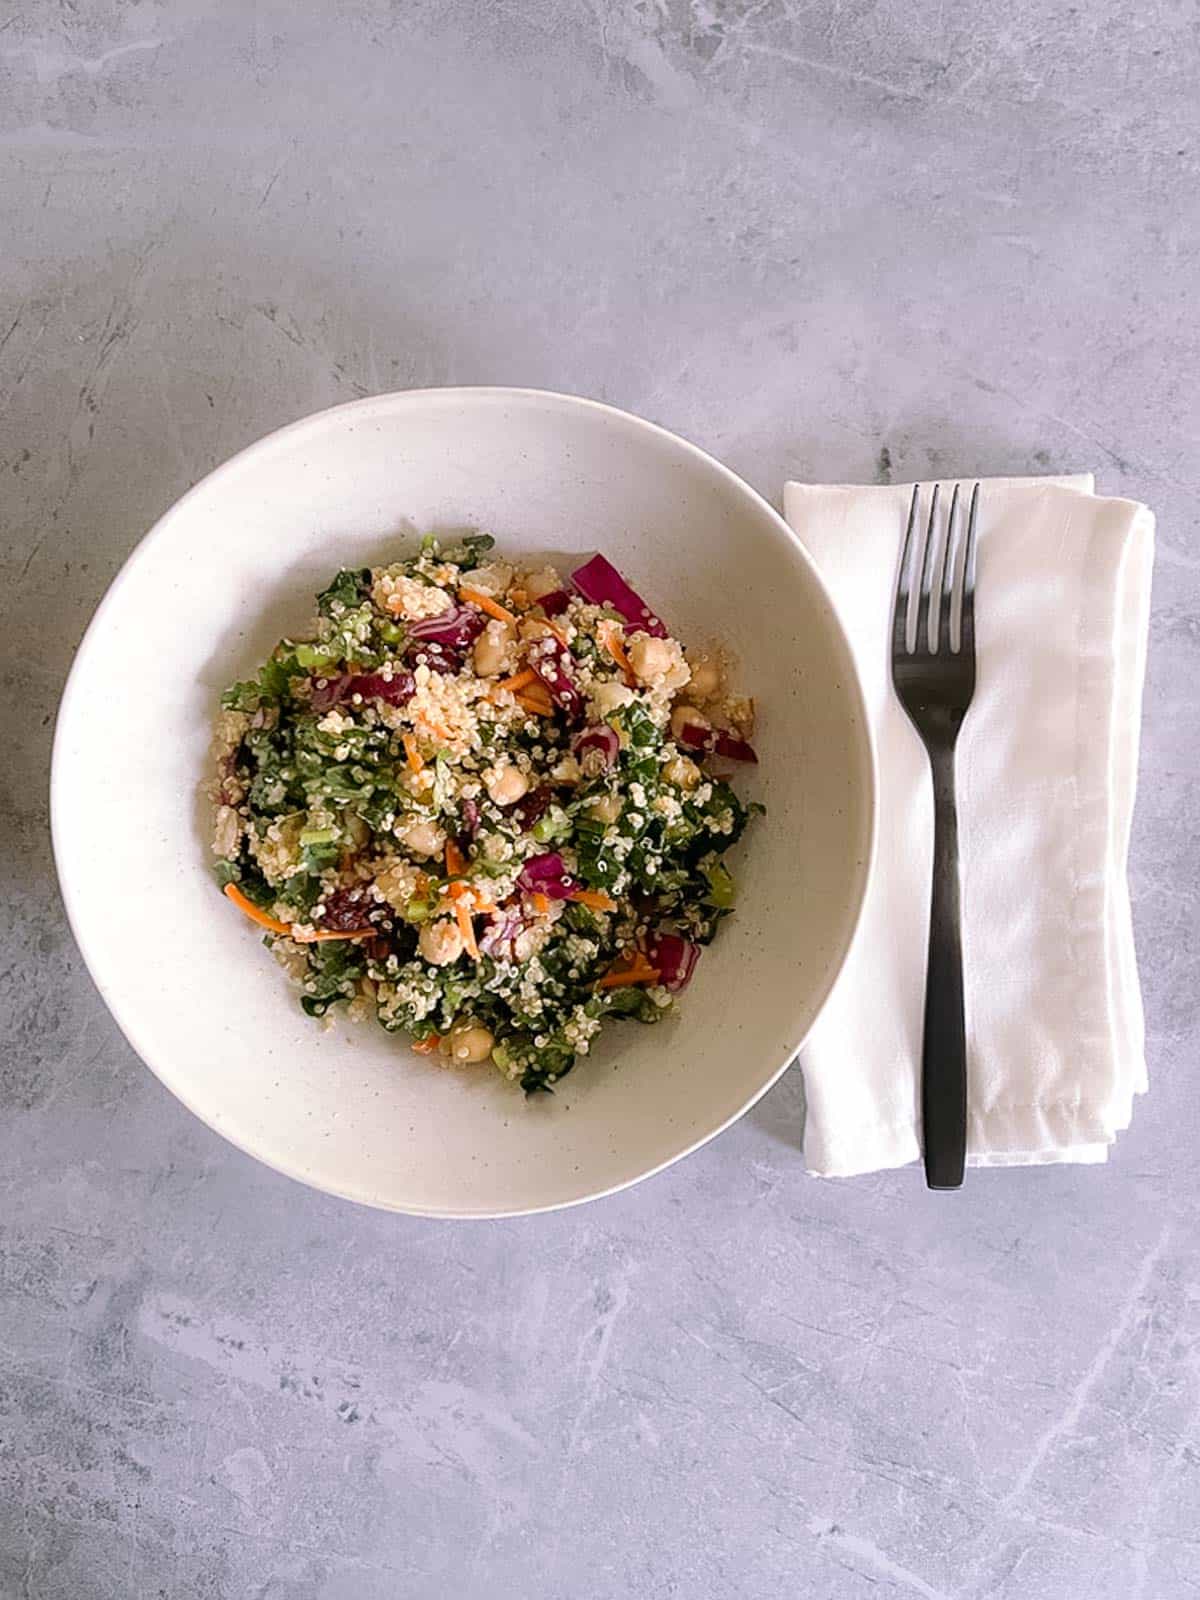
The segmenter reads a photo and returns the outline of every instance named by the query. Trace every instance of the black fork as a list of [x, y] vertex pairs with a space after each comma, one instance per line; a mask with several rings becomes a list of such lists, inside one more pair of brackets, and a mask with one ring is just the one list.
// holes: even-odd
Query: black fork
[[[974, 611], [978, 485], [972, 491], [964, 550], [957, 484], [954, 489], [942, 543], [938, 534], [939, 485], [933, 487], [927, 528], [923, 538], [918, 527], [919, 484], [914, 487], [895, 595], [892, 630], [892, 677], [897, 696], [925, 745], [931, 766], [935, 808], [935, 834], [923, 1035], [921, 1095], [925, 1176], [930, 1189], [952, 1189], [962, 1185], [965, 1162], [967, 1096], [955, 770], [955, 743], [975, 688]], [[909, 648], [910, 603], [918, 570], [921, 574], [914, 642]], [[955, 610], [960, 614], [957, 638], [951, 638]], [[936, 600], [933, 584], [940, 564], [941, 577]]]

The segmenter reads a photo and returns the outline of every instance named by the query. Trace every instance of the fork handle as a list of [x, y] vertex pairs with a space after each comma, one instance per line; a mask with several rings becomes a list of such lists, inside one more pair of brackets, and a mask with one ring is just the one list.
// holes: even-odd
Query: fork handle
[[929, 1189], [958, 1189], [963, 1181], [966, 1145], [966, 1058], [954, 748], [952, 743], [930, 750], [935, 810], [933, 873], [924, 1017], [921, 1088], [924, 1166]]

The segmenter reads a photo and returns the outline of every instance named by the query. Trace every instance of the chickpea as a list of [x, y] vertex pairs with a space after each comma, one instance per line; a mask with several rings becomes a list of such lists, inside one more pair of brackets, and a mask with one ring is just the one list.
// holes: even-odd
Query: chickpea
[[722, 686], [722, 674], [720, 664], [707, 655], [702, 654], [688, 657], [687, 662], [691, 672], [690, 689], [694, 698], [703, 701], [711, 699], [719, 693]]
[[499, 806], [508, 806], [520, 799], [529, 791], [529, 779], [516, 766], [508, 765], [493, 770], [489, 775], [485, 775], [485, 785], [491, 799]]
[[701, 772], [696, 763], [687, 757], [682, 755], [674, 757], [663, 766], [663, 776], [669, 782], [687, 791], [693, 790], [700, 784]]
[[597, 798], [587, 806], [588, 815], [595, 820], [608, 824], [615, 822], [621, 813], [621, 805], [619, 796], [611, 794]]
[[430, 858], [440, 853], [446, 842], [446, 833], [433, 822], [425, 819], [419, 819], [405, 824], [398, 824], [395, 829], [396, 838], [414, 854], [424, 858]]
[[652, 682], [665, 675], [672, 665], [672, 654], [665, 640], [643, 633], [636, 633], [628, 646], [628, 659], [637, 677], [644, 682]]
[[616, 681], [598, 683], [591, 691], [591, 701], [594, 712], [599, 718], [603, 718], [633, 702], [635, 696], [633, 691], [625, 685]]
[[423, 924], [418, 937], [418, 950], [423, 959], [436, 966], [447, 966], [459, 958], [464, 947], [462, 937], [456, 922], [445, 918]]
[[560, 589], [562, 585], [559, 575], [553, 568], [547, 567], [538, 571], [529, 573], [526, 577], [523, 585], [531, 602], [535, 603], [550, 594]]
[[494, 1036], [486, 1027], [468, 1018], [456, 1021], [447, 1037], [448, 1053], [453, 1062], [465, 1064], [482, 1062], [489, 1056], [494, 1043]]
[[659, 638], [643, 633], [636, 633], [628, 645], [629, 660], [636, 676], [644, 683], [673, 691], [683, 688], [690, 680], [690, 671], [680, 646], [675, 640]]
[[681, 738], [685, 727], [697, 728], [706, 732], [711, 730], [712, 725], [709, 719], [692, 704], [679, 704], [673, 709], [670, 719], [671, 736], [678, 742]]
[[482, 677], [499, 676], [505, 669], [513, 639], [513, 631], [511, 625], [498, 620], [492, 620], [478, 637], [473, 648], [473, 662], [476, 673]]

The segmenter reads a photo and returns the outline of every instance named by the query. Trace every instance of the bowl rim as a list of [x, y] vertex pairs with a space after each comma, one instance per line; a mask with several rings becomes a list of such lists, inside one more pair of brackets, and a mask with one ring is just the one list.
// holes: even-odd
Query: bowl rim
[[[564, 1210], [606, 1198], [653, 1177], [699, 1150], [739, 1121], [779, 1081], [802, 1048], [842, 972], [859, 927], [876, 866], [878, 843], [878, 767], [875, 740], [858, 668], [841, 615], [812, 556], [785, 518], [757, 489], [712, 454], [673, 431], [620, 407], [572, 393], [523, 386], [459, 385], [388, 391], [337, 404], [302, 416], [250, 442], [199, 479], [166, 508], [134, 546], [108, 584], [78, 644], [58, 704], [52, 745], [49, 786], [51, 839], [59, 890], [72, 934], [93, 984], [122, 1036], [138, 1058], [190, 1113], [245, 1155], [308, 1188], [388, 1213], [451, 1221], [496, 1220]], [[242, 468], [250, 458], [266, 454], [297, 435], [324, 427], [336, 415], [367, 417], [421, 403], [452, 403], [456, 400], [541, 403], [557, 410], [595, 412], [677, 447], [747, 500], [797, 550], [833, 623], [848, 692], [855, 704], [861, 728], [863, 803], [866, 836], [853, 911], [808, 1028], [790, 1044], [767, 1077], [726, 1120], [651, 1167], [616, 1182], [564, 1200], [505, 1208], [450, 1209], [406, 1204], [318, 1180], [293, 1163], [262, 1152], [218, 1124], [175, 1085], [167, 1082], [139, 1042], [136, 1021], [125, 1015], [98, 974], [89, 943], [83, 934], [76, 897], [63, 866], [66, 808], [60, 775], [66, 738], [90, 659], [108, 612], [142, 560], [169, 532], [174, 519], [190, 502]]]

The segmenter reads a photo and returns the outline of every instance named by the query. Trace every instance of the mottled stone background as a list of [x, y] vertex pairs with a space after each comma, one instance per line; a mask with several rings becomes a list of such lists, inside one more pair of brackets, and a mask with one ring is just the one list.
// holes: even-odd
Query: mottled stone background
[[[4, 909], [0, 958], [0, 1595], [40, 1600], [229, 1597], [311, 1600], [666, 1599], [1183, 1600], [1200, 1592], [1200, 1279], [1196, 985], [1200, 640], [1197, 9], [1188, 1], [690, 0], [0, 0], [0, 539], [3, 545]], [[79, 963], [54, 887], [45, 816], [53, 712], [73, 649], [104, 587], [146, 527], [194, 480], [254, 436], [331, 402], [400, 386], [478, 382], [543, 385], [604, 397], [695, 437], [776, 498], [786, 474], [849, 478], [1096, 468], [1103, 489], [1144, 498], [1159, 512], [1159, 556], [1133, 881], [1149, 1018], [1153, 1090], [1107, 1169], [980, 1173], [958, 1197], [929, 1197], [912, 1171], [836, 1186], [805, 1179], [797, 1152], [801, 1099], [795, 1074], [718, 1143], [646, 1186], [591, 1209], [504, 1225], [453, 1226], [371, 1214], [298, 1188], [235, 1153], [173, 1102], [120, 1039]]]

